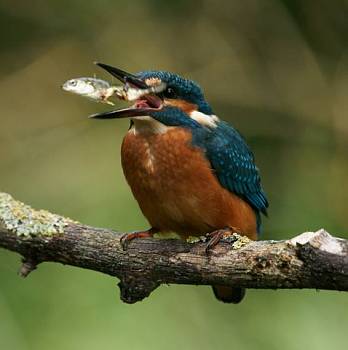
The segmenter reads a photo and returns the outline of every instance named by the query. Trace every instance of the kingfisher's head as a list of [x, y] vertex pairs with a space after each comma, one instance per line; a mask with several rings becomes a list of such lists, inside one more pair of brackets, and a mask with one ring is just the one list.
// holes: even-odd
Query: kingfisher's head
[[211, 108], [205, 99], [202, 90], [198, 84], [191, 80], [186, 79], [172, 73], [163, 71], [145, 71], [134, 74], [128, 73], [116, 68], [100, 63], [96, 64], [101, 67], [120, 80], [124, 84], [123, 89], [116, 92], [119, 97], [133, 103], [130, 108], [121, 109], [93, 115], [91, 117], [99, 119], [122, 118], [129, 117], [135, 121], [154, 119], [167, 126], [214, 127], [218, 118], [213, 113]]

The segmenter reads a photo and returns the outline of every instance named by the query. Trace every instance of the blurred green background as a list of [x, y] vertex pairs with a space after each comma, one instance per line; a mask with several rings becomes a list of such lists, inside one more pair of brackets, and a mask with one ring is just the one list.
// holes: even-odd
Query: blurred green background
[[[123, 178], [120, 162], [120, 144], [128, 126], [128, 121], [90, 121], [85, 116], [109, 108], [61, 91], [60, 85], [69, 78], [94, 75], [111, 79], [91, 63], [98, 60], [132, 71], [151, 69], [170, 70], [196, 80], [201, 84], [216, 114], [230, 122], [243, 133], [254, 151], [271, 204], [269, 219], [264, 220], [264, 239], [287, 238], [303, 231], [324, 228], [335, 235], [347, 237], [348, 165], [347, 159], [348, 107], [348, 2], [319, 0], [175, 1], [101, 1], [64, 0], [20, 1], [0, 0], [0, 102], [0, 189], [38, 208], [45, 208], [88, 224], [125, 231], [146, 228], [147, 224]], [[22, 350], [63, 349], [225, 349], [338, 349], [347, 346], [348, 299], [346, 294], [335, 292], [250, 290], [244, 302], [235, 307], [216, 302], [209, 287], [179, 286], [162, 286], [143, 302], [129, 306], [120, 302], [115, 279], [98, 273], [55, 264], [44, 264], [26, 280], [18, 278], [19, 255], [0, 250], [0, 349]]]

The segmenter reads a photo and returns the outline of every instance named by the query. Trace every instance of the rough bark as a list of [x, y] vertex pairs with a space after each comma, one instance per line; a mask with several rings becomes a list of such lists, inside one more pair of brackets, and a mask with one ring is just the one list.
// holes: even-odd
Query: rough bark
[[243, 236], [235, 235], [218, 244], [208, 256], [205, 251], [206, 242], [187, 243], [181, 240], [143, 239], [132, 241], [124, 252], [120, 244], [121, 233], [106, 229], [90, 227], [44, 211], [36, 211], [13, 199], [9, 195], [0, 193], [0, 247], [19, 253], [23, 256], [23, 263], [19, 272], [24, 278], [42, 262], [56, 262], [93, 270], [118, 277], [122, 301], [129, 303], [134, 303], [150, 295], [153, 290], [163, 283], [170, 284], [222, 285], [269, 289], [284, 288], [307, 288], [348, 291], [348, 240], [333, 237], [323, 229], [316, 232], [306, 232], [290, 240], [278, 241], [250, 241]]

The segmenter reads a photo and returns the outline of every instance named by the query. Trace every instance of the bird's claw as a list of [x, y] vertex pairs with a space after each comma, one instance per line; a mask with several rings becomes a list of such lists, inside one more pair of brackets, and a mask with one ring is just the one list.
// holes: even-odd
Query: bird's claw
[[157, 232], [152, 229], [150, 229], [146, 231], [139, 231], [123, 234], [120, 239], [120, 244], [122, 248], [124, 251], [127, 250], [128, 247], [130, 242], [131, 241], [138, 238], [152, 238], [154, 233]]
[[223, 239], [225, 239], [231, 237], [235, 233], [241, 234], [241, 230], [235, 227], [227, 227], [222, 229], [216, 230], [206, 234], [207, 239], [208, 237], [208, 242], [206, 247], [204, 252], [208, 255], [215, 246]]

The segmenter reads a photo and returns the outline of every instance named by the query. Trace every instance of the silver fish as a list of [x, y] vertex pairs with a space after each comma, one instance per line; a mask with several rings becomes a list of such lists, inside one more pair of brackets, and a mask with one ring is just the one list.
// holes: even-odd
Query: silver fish
[[109, 83], [101, 79], [86, 77], [81, 77], [68, 80], [63, 84], [62, 89], [66, 91], [86, 97], [95, 101], [108, 104], [114, 106], [114, 103], [108, 100], [111, 96], [116, 95], [120, 99], [128, 101], [134, 101], [147, 95], [152, 94], [156, 94], [162, 92], [166, 87], [166, 83], [161, 83], [155, 86], [150, 86], [144, 89], [136, 88], [126, 84], [123, 86], [113, 86]]
[[113, 86], [109, 83], [101, 79], [94, 78], [88, 77], [77, 78], [71, 79], [67, 81], [62, 85], [62, 89], [69, 92], [83, 96], [84, 96], [97, 102], [105, 103], [113, 106], [114, 102], [107, 100], [117, 92], [118, 96], [122, 95], [123, 87]]

